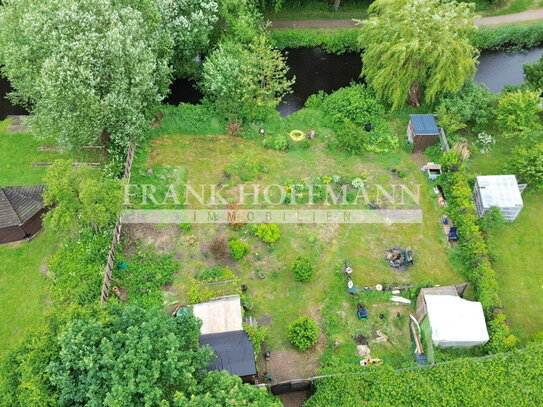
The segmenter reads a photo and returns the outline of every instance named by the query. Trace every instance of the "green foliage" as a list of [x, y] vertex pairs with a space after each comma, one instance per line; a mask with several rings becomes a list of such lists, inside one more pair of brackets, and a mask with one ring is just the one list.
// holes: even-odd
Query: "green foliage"
[[468, 3], [442, 2], [435, 0], [403, 0], [399, 1], [375, 0], [369, 8], [370, 17], [361, 28], [360, 43], [365, 50], [364, 57], [363, 73], [368, 84], [375, 89], [378, 95], [391, 103], [394, 110], [401, 107], [408, 101], [413, 106], [418, 106], [422, 103], [431, 103], [439, 94], [456, 91], [461, 88], [467, 78], [475, 72], [475, 58], [477, 51], [470, 42], [470, 36], [476, 29], [473, 20], [473, 5]]
[[314, 266], [310, 259], [305, 256], [298, 256], [292, 266], [292, 271], [294, 275], [295, 280], [302, 282], [310, 281], [313, 277], [314, 271]]
[[281, 234], [279, 227], [275, 224], [260, 224], [254, 227], [254, 234], [258, 237], [264, 242], [269, 244], [273, 244], [280, 238]]
[[519, 90], [513, 92], [503, 93], [499, 98], [497, 107], [495, 108], [496, 122], [497, 126], [503, 131], [504, 136], [509, 137], [517, 136], [521, 138], [526, 138], [542, 128], [538, 114], [543, 110], [539, 105], [541, 102], [540, 91]]
[[[209, 349], [199, 348], [198, 342], [200, 322], [189, 314], [181, 320], [171, 317], [160, 309], [146, 310], [132, 306], [111, 308], [107, 314], [99, 315], [93, 319], [75, 319], [69, 322], [63, 333], [58, 339], [60, 350], [56, 359], [50, 363], [47, 370], [53, 385], [58, 389], [59, 405], [86, 405], [129, 406], [160, 405], [163, 401], [171, 403], [176, 392], [193, 392], [197, 384], [198, 370], [207, 365], [212, 358]], [[139, 383], [129, 387], [128, 383]]]
[[456, 172], [449, 172], [439, 177], [437, 182], [443, 187], [448, 204], [448, 215], [458, 229], [459, 239], [459, 253], [463, 267], [462, 271], [475, 290], [477, 300], [481, 302], [486, 315], [489, 326], [492, 325], [489, 344], [486, 348], [489, 352], [500, 351], [511, 348], [516, 342], [508, 327], [503, 321], [492, 323], [496, 318], [505, 318], [494, 310], [500, 307], [498, 296], [498, 287], [495, 274], [489, 259], [490, 253], [481, 230], [476, 212], [468, 177], [464, 169]]
[[344, 375], [321, 379], [316, 383], [317, 391], [304, 406], [311, 407], [346, 406], [353, 407], [363, 405], [368, 407], [389, 406], [451, 406], [458, 407], [519, 406], [538, 405], [543, 394], [540, 384], [543, 359], [543, 347], [533, 345], [528, 348], [505, 355], [497, 355], [489, 359], [459, 359], [441, 366], [423, 367], [412, 370], [396, 371], [386, 367], [362, 368], [357, 369], [361, 374], [363, 369], [366, 374], [352, 375]]
[[101, 178], [99, 173], [89, 168], [79, 167], [73, 167], [71, 162], [67, 160], [58, 160], [47, 170], [44, 180], [46, 189], [43, 195], [45, 205], [54, 206], [44, 217], [44, 225], [62, 239], [73, 237], [86, 228], [92, 227], [95, 232], [102, 229], [115, 221], [121, 205], [121, 191], [119, 182], [111, 179]]
[[285, 59], [280, 52], [269, 45], [263, 33], [246, 45], [232, 41], [227, 41], [220, 44], [204, 62], [202, 76], [201, 87], [208, 100], [214, 103], [219, 113], [230, 120], [237, 119], [249, 121], [263, 120], [270, 115], [285, 94], [289, 93], [293, 80], [289, 80], [285, 77], [288, 70]]
[[484, 84], [480, 84], [468, 80], [458, 92], [444, 96], [440, 99], [440, 103], [437, 110], [439, 117], [438, 122], [444, 129], [447, 134], [452, 134], [463, 128], [468, 124], [473, 125], [475, 133], [481, 131], [494, 119], [493, 112], [494, 107], [497, 101], [497, 97]]
[[255, 325], [252, 326], [244, 323], [243, 326], [244, 331], [246, 332], [254, 347], [255, 358], [258, 358], [261, 352], [261, 347], [263, 342], [265, 341], [268, 334], [268, 326], [259, 326], [255, 321]]
[[225, 267], [215, 266], [199, 273], [195, 279], [191, 279], [187, 296], [191, 304], [208, 301], [213, 298], [228, 295], [239, 294], [241, 293], [239, 277], [231, 270]]
[[223, 40], [225, 39], [244, 44], [250, 43], [253, 39], [261, 35], [263, 30], [262, 16], [256, 6], [256, 1], [252, 0], [222, 0], [219, 2], [220, 30], [220, 34]]
[[481, 51], [486, 50], [508, 50], [529, 49], [541, 44], [543, 41], [543, 24], [540, 22], [529, 24], [508, 24], [493, 26], [485, 26], [472, 33], [471, 38], [471, 43]]
[[166, 95], [170, 79], [171, 39], [161, 23], [161, 18], [153, 2], [132, 0], [99, 0], [91, 2], [83, 0], [51, 0], [43, 1], [23, 0], [10, 3], [0, 9], [0, 66], [14, 88], [13, 100], [29, 108], [31, 115], [30, 124], [35, 134], [42, 137], [54, 136], [60, 145], [68, 147], [102, 144], [123, 152], [130, 140], [142, 141], [151, 109]]
[[[336, 131], [334, 137], [328, 142], [331, 148], [347, 152], [351, 154], [360, 154], [366, 151], [381, 153], [390, 151], [398, 146], [398, 140], [391, 134], [384, 116], [385, 110], [383, 105], [376, 100], [374, 93], [362, 84], [352, 84], [348, 87], [342, 88], [329, 95], [319, 94], [310, 98], [305, 106], [321, 110], [324, 114], [323, 123]], [[371, 130], [367, 131], [364, 126], [371, 125]]]
[[299, 350], [305, 350], [315, 345], [318, 339], [320, 333], [320, 329], [314, 320], [308, 317], [301, 317], [288, 326], [288, 338], [292, 345]]
[[543, 189], [543, 143], [539, 143], [530, 147], [518, 146], [514, 148], [506, 164], [506, 170], [516, 175], [521, 182], [529, 184], [529, 188], [539, 189]]
[[334, 30], [297, 29], [290, 29], [272, 30], [269, 35], [270, 41], [276, 48], [281, 49], [309, 47], [322, 47], [326, 52], [340, 55], [349, 52], [360, 52], [361, 48], [358, 41], [359, 33], [357, 29], [350, 28]]
[[249, 250], [249, 244], [238, 239], [233, 239], [228, 242], [228, 246], [230, 250], [231, 255], [233, 259], [238, 260], [245, 256], [245, 254], [247, 254]]
[[220, 372], [214, 371], [207, 374], [204, 380], [198, 386], [195, 394], [185, 394], [178, 392], [175, 396], [173, 407], [241, 406], [260, 407], [281, 407], [282, 403], [266, 389], [248, 384], [243, 384], [241, 378], [237, 376], [231, 376], [225, 371]]
[[61, 243], [59, 248], [47, 261], [52, 289], [52, 298], [55, 304], [63, 307], [71, 303], [82, 305], [86, 305], [98, 302], [103, 278], [105, 263], [111, 242], [112, 235], [110, 230], [106, 230], [96, 233], [86, 230], [76, 239], [67, 240]]
[[538, 90], [543, 89], [543, 57], [539, 61], [531, 63], [524, 64], [523, 68], [525, 76], [525, 81], [531, 89]]
[[483, 217], [480, 222], [480, 226], [482, 231], [487, 234], [505, 224], [505, 219], [504, 219], [500, 209], [497, 207], [493, 206]]
[[279, 134], [272, 137], [263, 139], [262, 142], [263, 147], [279, 151], [286, 151], [288, 150], [290, 146], [288, 138], [284, 135], [283, 134]]
[[230, 164], [229, 163], [223, 172], [229, 176], [237, 176], [241, 182], [245, 182], [250, 181], [258, 177], [262, 171], [262, 166], [254, 151], [252, 150], [245, 150], [236, 156]]
[[[117, 268], [114, 272], [114, 280], [113, 284], [118, 285], [126, 294], [128, 303], [146, 308], [163, 306], [163, 298], [162, 287], [171, 282], [173, 274], [179, 270], [180, 264], [174, 260], [172, 255], [162, 255], [153, 251], [152, 247], [143, 248], [138, 246], [136, 253], [125, 260], [127, 265], [127, 268]], [[118, 262], [123, 261], [119, 257]]]
[[195, 105], [182, 103], [177, 106], [165, 105], [160, 106], [164, 116], [157, 131], [157, 135], [168, 134], [185, 134], [189, 135], [200, 134], [219, 135], [224, 133], [226, 122], [217, 115], [213, 106], [205, 103]]

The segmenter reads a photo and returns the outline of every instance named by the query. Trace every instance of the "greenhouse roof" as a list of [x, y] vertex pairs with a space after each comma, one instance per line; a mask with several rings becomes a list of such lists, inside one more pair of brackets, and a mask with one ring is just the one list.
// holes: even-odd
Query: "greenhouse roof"
[[488, 176], [477, 176], [477, 185], [480, 192], [483, 207], [488, 208], [495, 206], [502, 208], [521, 207], [524, 205], [515, 175], [490, 175]]

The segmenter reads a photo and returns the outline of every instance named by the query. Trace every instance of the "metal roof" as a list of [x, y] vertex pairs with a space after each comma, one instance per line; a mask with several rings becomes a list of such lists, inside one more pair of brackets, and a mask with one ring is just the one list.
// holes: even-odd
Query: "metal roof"
[[435, 119], [434, 115], [430, 114], [413, 114], [409, 116], [414, 129], [416, 135], [439, 135], [439, 130], [437, 125]]
[[230, 374], [240, 376], [256, 375], [256, 368], [253, 344], [243, 330], [238, 331], [201, 335], [199, 339], [200, 345], [209, 345], [216, 354], [217, 358], [205, 368], [209, 370], [217, 370], [215, 371], [227, 370]]
[[494, 206], [501, 208], [523, 207], [523, 202], [522, 198], [515, 175], [490, 175], [486, 176], [477, 176], [477, 185], [481, 198], [484, 209]]
[[44, 185], [35, 185], [33, 186], [16, 186], [0, 188], [0, 228], [4, 228], [14, 226], [19, 226], [25, 223], [44, 207], [43, 203], [42, 194], [44, 189]]

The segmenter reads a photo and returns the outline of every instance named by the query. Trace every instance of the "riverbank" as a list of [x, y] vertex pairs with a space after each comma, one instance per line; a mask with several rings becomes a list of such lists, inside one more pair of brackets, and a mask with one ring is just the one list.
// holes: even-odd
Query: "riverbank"
[[[360, 52], [361, 48], [358, 38], [360, 34], [358, 29], [352, 26], [333, 28], [288, 28], [271, 30], [270, 39], [275, 46], [280, 49], [308, 47], [321, 47], [329, 53], [340, 54], [351, 52]], [[543, 20], [537, 20], [536, 22], [499, 25], [486, 25], [479, 29], [472, 37], [472, 43], [481, 51], [495, 51], [528, 49], [543, 44]]]

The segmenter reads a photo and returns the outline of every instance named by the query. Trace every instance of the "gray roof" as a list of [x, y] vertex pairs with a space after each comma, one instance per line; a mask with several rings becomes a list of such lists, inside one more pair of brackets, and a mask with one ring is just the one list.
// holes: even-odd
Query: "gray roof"
[[436, 123], [434, 115], [430, 114], [413, 114], [409, 116], [414, 129], [416, 135], [438, 135], [439, 131], [438, 127]]
[[502, 208], [523, 207], [523, 202], [522, 198], [515, 175], [489, 175], [485, 176], [477, 176], [477, 184], [480, 194], [482, 202], [484, 208], [488, 208], [495, 206]]
[[32, 186], [16, 186], [0, 188], [0, 228], [4, 228], [14, 226], [20, 226], [30, 219], [44, 207], [42, 195], [44, 189], [44, 185], [36, 185]]
[[207, 366], [207, 370], [217, 370], [215, 371], [227, 370], [230, 374], [240, 376], [248, 376], [256, 374], [256, 368], [253, 345], [245, 332], [243, 330], [229, 332], [201, 335], [199, 339], [200, 345], [209, 345], [213, 350], [217, 357], [214, 361]]

